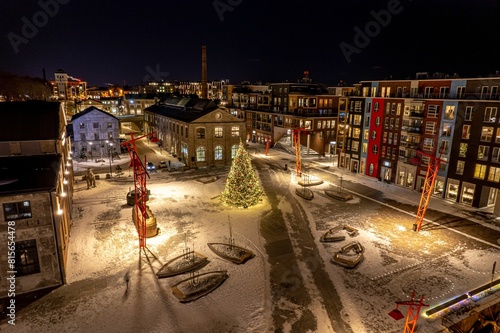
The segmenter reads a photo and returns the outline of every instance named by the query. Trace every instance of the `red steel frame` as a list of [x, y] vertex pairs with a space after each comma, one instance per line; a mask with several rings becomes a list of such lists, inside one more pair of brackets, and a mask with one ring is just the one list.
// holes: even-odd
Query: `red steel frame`
[[414, 299], [415, 295], [415, 291], [413, 291], [410, 301], [400, 301], [396, 302], [397, 306], [401, 305], [405, 305], [409, 306], [404, 329], [403, 333], [413, 333], [415, 330], [418, 318], [420, 311], [423, 306], [427, 306], [429, 305], [423, 304], [424, 296], [423, 294], [418, 302]]
[[302, 170], [301, 156], [300, 143], [300, 139], [301, 131], [306, 130], [306, 129], [307, 128], [303, 127], [301, 128], [297, 128], [293, 130], [293, 136], [294, 144], [296, 159], [296, 175], [301, 178]]
[[268, 137], [266, 140], [266, 147], [265, 156], [269, 155], [268, 154], [268, 153], [270, 146], [270, 140]]
[[133, 209], [135, 209], [135, 215], [137, 219], [137, 225], [139, 241], [139, 248], [142, 249], [146, 247], [146, 220], [147, 216], [146, 211], [146, 200], [147, 196], [146, 177], [150, 177], [145, 166], [146, 164], [147, 166], [146, 155], [144, 159], [144, 165], [141, 161], [137, 153], [135, 141], [147, 137], [152, 136], [151, 142], [158, 142], [156, 136], [156, 132], [152, 132], [152, 133], [135, 138], [131, 132], [131, 140], [121, 143], [121, 145], [127, 147], [129, 153], [134, 175], [135, 204]]
[[420, 231], [426, 211], [428, 207], [437, 176], [441, 162], [447, 162], [440, 159], [441, 154], [437, 157], [427, 154], [423, 152], [418, 152], [418, 153], [429, 157], [430, 159], [425, 180], [419, 205], [417, 212], [416, 219], [413, 230], [416, 231]]

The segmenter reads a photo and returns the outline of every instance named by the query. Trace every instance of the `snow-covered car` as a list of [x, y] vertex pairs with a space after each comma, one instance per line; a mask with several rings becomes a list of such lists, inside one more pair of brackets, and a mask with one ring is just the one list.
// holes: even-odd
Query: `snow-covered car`
[[155, 171], [156, 169], [153, 163], [152, 162], [148, 162], [146, 168], [147, 166], [147, 171]]
[[160, 161], [158, 167], [159, 169], [163, 168], [167, 168], [168, 164], [167, 165], [167, 161]]

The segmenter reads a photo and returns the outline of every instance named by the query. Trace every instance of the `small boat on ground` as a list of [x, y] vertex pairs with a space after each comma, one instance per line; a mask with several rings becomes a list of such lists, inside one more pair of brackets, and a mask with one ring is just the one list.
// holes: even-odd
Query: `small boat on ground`
[[221, 271], [215, 271], [198, 274], [194, 273], [189, 277], [178, 282], [171, 286], [172, 293], [178, 298], [180, 302], [189, 302], [199, 298], [211, 292], [221, 285], [229, 276], [226, 270]]
[[201, 254], [194, 251], [186, 251], [181, 255], [174, 258], [168, 261], [156, 274], [158, 278], [162, 278], [169, 277], [196, 270], [203, 267], [209, 263], [208, 258]]
[[216, 254], [222, 258], [237, 264], [241, 264], [254, 257], [254, 253], [249, 250], [239, 246], [229, 243], [207, 243], [208, 247]]

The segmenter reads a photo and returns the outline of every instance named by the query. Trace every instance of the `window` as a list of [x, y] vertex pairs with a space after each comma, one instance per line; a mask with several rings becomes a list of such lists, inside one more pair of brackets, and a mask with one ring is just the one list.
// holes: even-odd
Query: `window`
[[378, 152], [378, 145], [373, 145], [372, 149], [372, 153], [375, 154], [379, 153]]
[[233, 126], [231, 129], [231, 136], [234, 137], [239, 137], [240, 135], [239, 127], [237, 126]]
[[99, 123], [93, 123], [93, 128], [99, 128]]
[[446, 106], [445, 113], [445, 119], [448, 120], [452, 120], [454, 119], [455, 111], [455, 106]]
[[368, 147], [367, 143], [363, 143], [362, 146], [362, 153], [367, 153], [367, 145]]
[[386, 154], [386, 147], [384, 146], [382, 146], [381, 153], [381, 157], [384, 158]]
[[9, 203], [3, 204], [4, 216], [5, 220], [16, 220], [20, 219], [31, 218], [32, 216], [31, 210], [30, 201], [21, 201], [23, 202]]
[[497, 127], [495, 138], [495, 143], [500, 143], [500, 126], [498, 129]]
[[205, 128], [199, 127], [200, 128], [196, 128], [196, 139], [205, 139]]
[[430, 138], [424, 138], [423, 147], [424, 150], [428, 151], [432, 151], [434, 146], [434, 139]]
[[481, 138], [480, 140], [486, 142], [491, 142], [493, 131], [493, 127], [482, 127]]
[[113, 132], [108, 132], [108, 139], [112, 140], [113, 138]]
[[464, 96], [465, 88], [464, 86], [460, 86], [458, 87], [457, 88], [457, 94], [456, 92], [457, 96], [456, 97], [458, 98], [462, 98]]
[[496, 183], [500, 182], [500, 168], [496, 167], [490, 167], [489, 170], [488, 177], [487, 181], [498, 182]]
[[361, 125], [362, 116], [360, 115], [354, 115], [353, 124], [354, 125], [359, 125], [357, 126]]
[[387, 143], [387, 138], [388, 132], [383, 132], [383, 137], [382, 141], [384, 144]]
[[375, 119], [375, 124], [377, 127], [380, 126], [381, 121], [380, 117], [377, 116]]
[[465, 166], [465, 162], [463, 161], [457, 161], [457, 163], [456, 174], [463, 175]]
[[442, 136], [445, 136], [450, 137], [451, 135], [452, 124], [450, 123], [443, 123], [442, 134]]
[[476, 164], [474, 174], [474, 178], [480, 179], [484, 179], [485, 178], [486, 170], [486, 165], [480, 164]]
[[471, 125], [463, 125], [462, 132], [462, 139], [469, 139], [470, 137], [470, 133]]
[[460, 143], [459, 153], [459, 157], [466, 157], [467, 150], [468, 148], [468, 144], [466, 143]]
[[231, 158], [234, 159], [234, 157], [235, 157], [238, 150], [238, 145], [233, 145], [231, 148]]
[[428, 114], [426, 115], [430, 118], [438, 118], [439, 110], [439, 106], [437, 105], [429, 105], [428, 110]]
[[351, 149], [352, 151], [356, 151], [356, 153], [359, 149], [359, 141], [352, 141], [351, 145]]
[[473, 114], [474, 108], [473, 106], [467, 106], [466, 108], [464, 117], [465, 121], [472, 121]]
[[442, 140], [440, 150], [441, 154], [447, 155], [449, 153], [449, 149], [450, 145], [448, 140]]
[[40, 272], [40, 268], [37, 247], [36, 240], [32, 240], [20, 241], [16, 241], [15, 248], [16, 256], [15, 269], [17, 272], [17, 276], [23, 276], [38, 273]]
[[492, 154], [492, 158], [491, 161], [496, 163], [500, 163], [500, 148], [498, 147], [494, 147], [493, 150]]
[[378, 112], [379, 108], [379, 102], [375, 102], [374, 105], [374, 111], [377, 112]]
[[373, 129], [371, 136], [372, 140], [375, 140], [377, 136], [377, 132], [374, 130]]
[[361, 134], [361, 129], [359, 128], [353, 128], [352, 137], [352, 138], [359, 139]]
[[488, 160], [489, 152], [489, 146], [484, 146], [480, 145], [478, 149], [478, 153], [477, 158], [478, 160], [482, 160], [484, 161]]
[[215, 127], [214, 132], [215, 130], [215, 138], [222, 138], [223, 136], [223, 128], [221, 127]]
[[485, 110], [483, 122], [494, 122], [496, 121], [497, 111], [497, 107], [486, 107]]
[[94, 140], [98, 141], [99, 139], [99, 133], [95, 132], [94, 135]]
[[222, 146], [218, 145], [217, 147], [216, 145], [214, 152], [214, 156], [215, 160], [222, 160], [223, 158], [223, 151]]
[[198, 147], [196, 150], [196, 158], [198, 162], [201, 162], [206, 160], [206, 151], [204, 147]]
[[79, 126], [80, 129], [85, 129], [85, 123], [80, 123]]
[[86, 141], [86, 137], [85, 133], [80, 133], [80, 141]]
[[426, 122], [425, 133], [426, 134], [433, 135], [435, 134], [435, 130], [436, 124], [435, 122]]

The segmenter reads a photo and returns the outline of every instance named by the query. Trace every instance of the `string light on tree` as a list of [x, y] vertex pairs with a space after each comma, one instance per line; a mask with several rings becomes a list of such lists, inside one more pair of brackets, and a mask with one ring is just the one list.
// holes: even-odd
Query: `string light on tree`
[[221, 199], [222, 203], [229, 206], [246, 208], [258, 204], [263, 194], [258, 176], [254, 170], [253, 170], [250, 157], [242, 142], [240, 141], [239, 147], [230, 169], [224, 190], [221, 194]]

